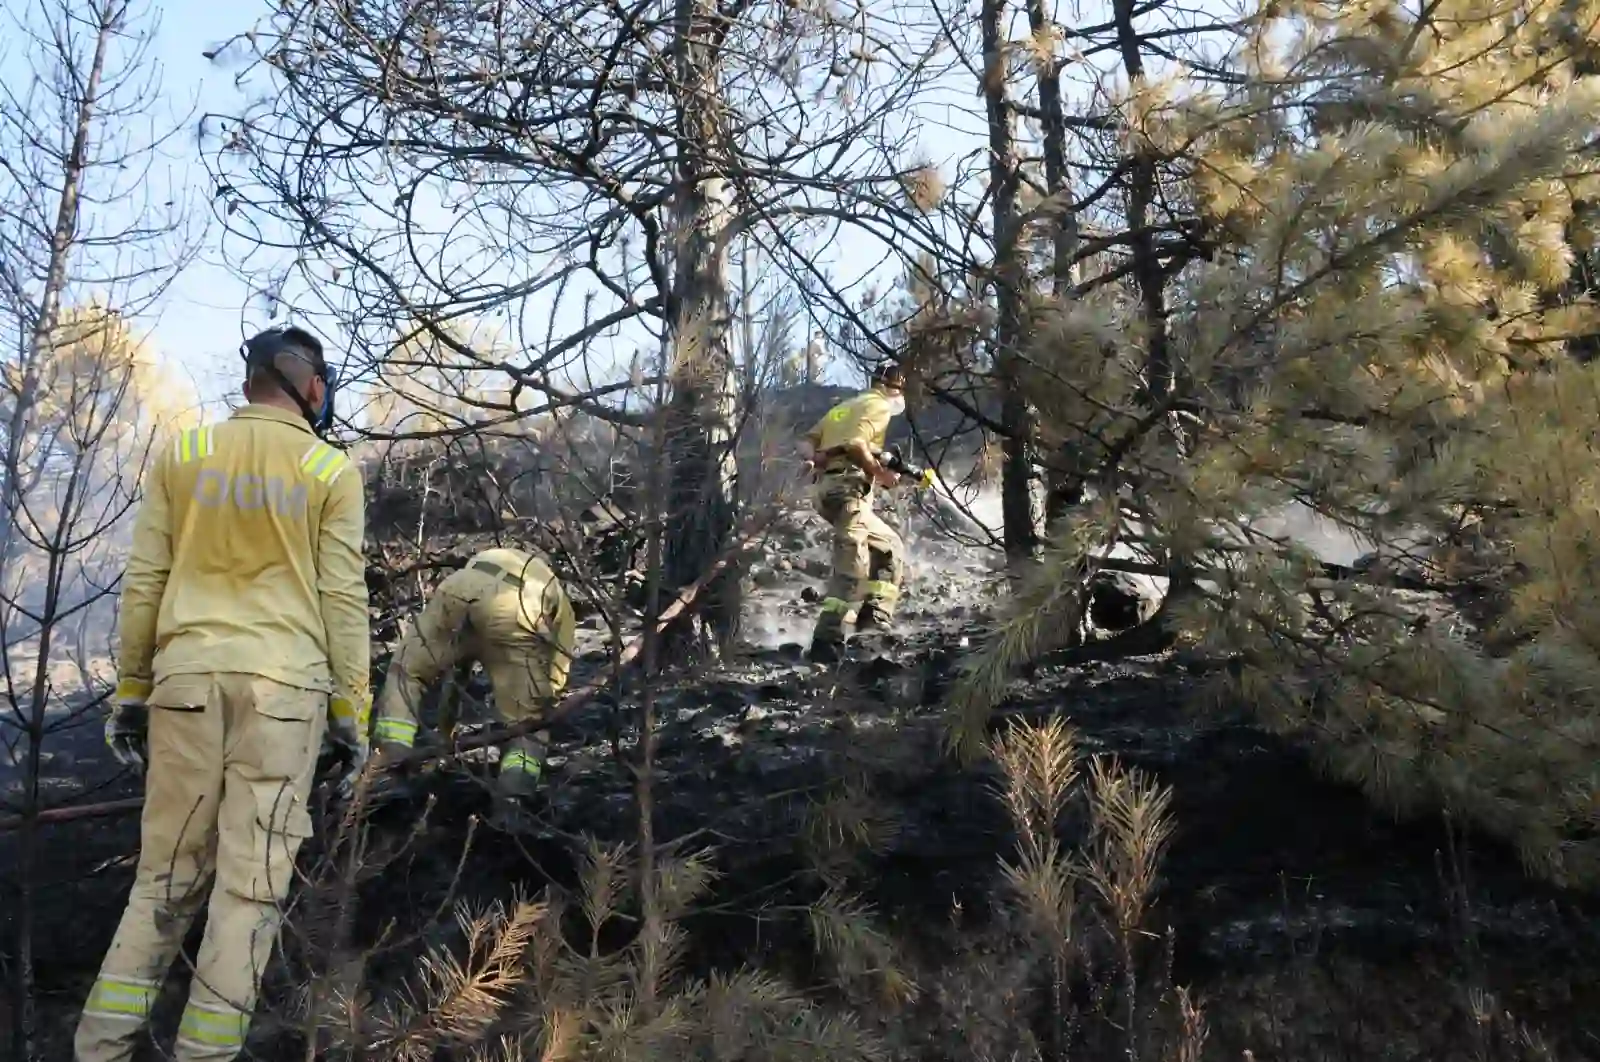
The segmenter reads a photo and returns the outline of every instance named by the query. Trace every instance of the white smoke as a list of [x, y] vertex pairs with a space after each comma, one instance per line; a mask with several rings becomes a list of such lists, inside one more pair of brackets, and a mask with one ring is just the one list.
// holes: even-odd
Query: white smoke
[[807, 606], [808, 611], [800, 612], [792, 607], [792, 602], [799, 599], [790, 594], [779, 595], [767, 594], [747, 595], [741, 625], [742, 639], [756, 648], [771, 649], [790, 643], [808, 644], [815, 620], [814, 605]]
[[[902, 531], [907, 551], [906, 604], [912, 608], [949, 606], [992, 598], [1003, 575], [1004, 558], [998, 547], [1004, 523], [999, 489], [953, 489], [939, 477], [917, 505], [907, 492], [888, 494], [890, 510], [883, 513]], [[828, 561], [827, 532], [820, 518], [808, 512], [801, 518], [813, 527], [812, 545], [791, 557], [795, 569], [746, 595], [742, 623], [742, 638], [752, 646], [772, 649], [787, 643], [808, 643], [818, 603], [801, 598], [805, 587], [822, 588], [821, 565]], [[1373, 547], [1356, 535], [1301, 504], [1293, 503], [1251, 521], [1260, 532], [1293, 540], [1327, 562], [1348, 566]], [[1126, 572], [1123, 577], [1155, 601], [1163, 598], [1169, 587], [1167, 578]], [[1134, 546], [1119, 542], [1108, 551], [1111, 558], [1148, 563], [1153, 560]], [[811, 561], [811, 575], [802, 570]]]

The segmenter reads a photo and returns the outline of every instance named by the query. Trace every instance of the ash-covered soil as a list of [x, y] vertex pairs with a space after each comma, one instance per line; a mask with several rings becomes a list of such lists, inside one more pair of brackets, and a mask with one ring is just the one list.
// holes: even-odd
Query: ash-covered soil
[[[1502, 847], [1455, 833], [1435, 814], [1399, 823], [1313, 770], [1305, 753], [1253, 726], [1246, 706], [1203, 697], [1206, 678], [1163, 656], [1070, 668], [1042, 668], [1017, 686], [994, 720], [1067, 716], [1087, 753], [1112, 753], [1173, 787], [1176, 828], [1150, 929], [1171, 928], [1176, 944], [1174, 976], [1203, 996], [1212, 1032], [1206, 1058], [1414, 1060], [1465, 1058], [1475, 1002], [1508, 1011], [1547, 1042], [1555, 1059], [1600, 1058], [1600, 904], [1532, 881]], [[721, 875], [709, 911], [691, 921], [697, 966], [758, 962], [804, 976], [806, 946], [798, 907], [820, 895], [807, 812], [849, 779], [881, 825], [876, 844], [845, 871], [925, 964], [957, 946], [964, 926], [981, 926], [1000, 894], [996, 862], [1013, 844], [988, 765], [962, 767], [945, 755], [939, 706], [964, 649], [982, 638], [994, 599], [991, 565], [960, 551], [920, 550], [897, 634], [826, 668], [800, 659], [823, 567], [816, 528], [795, 520], [754, 565], [747, 631], [754, 642], [711, 674], [658, 685], [657, 837], [714, 846]], [[433, 776], [377, 816], [396, 835], [414, 826], [429, 795], [436, 801], [416, 842], [364, 889], [357, 932], [371, 939], [386, 924], [416, 933], [450, 899], [506, 899], [515, 887], [572, 881], [571, 841], [582, 835], [625, 841], [634, 838], [632, 779], [615, 755], [632, 753], [634, 694], [590, 706], [557, 724], [542, 834], [513, 839], [475, 824], [491, 807], [478, 763]], [[66, 1059], [66, 1034], [115, 924], [130, 876], [136, 821], [126, 817], [47, 827], [39, 976], [55, 1032], [52, 1057]], [[57, 789], [100, 784], [112, 773], [93, 727], [63, 741], [46, 767]], [[391, 985], [414, 972], [415, 950], [397, 949], [372, 966], [374, 980]], [[255, 1038], [263, 1057], [285, 1057], [288, 1045], [266, 1021]], [[573, 676], [580, 683], [605, 662], [593, 650]], [[0, 837], [0, 859], [11, 860], [14, 837]]]

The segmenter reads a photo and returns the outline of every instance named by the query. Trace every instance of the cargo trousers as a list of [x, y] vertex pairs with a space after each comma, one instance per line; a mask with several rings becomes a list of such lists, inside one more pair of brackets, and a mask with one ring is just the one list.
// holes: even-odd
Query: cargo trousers
[[904, 544], [899, 534], [872, 511], [873, 492], [864, 472], [856, 468], [832, 466], [820, 472], [814, 494], [815, 509], [833, 528], [832, 568], [812, 643], [843, 643], [854, 605], [861, 602], [854, 617], [861, 628], [889, 625], [897, 608], [904, 571]]
[[243, 674], [174, 675], [160, 680], [149, 698], [148, 765], [137, 872], [127, 905], [76, 1030], [76, 1062], [123, 1062], [131, 1058], [167, 973], [196, 914], [209, 895], [207, 921], [175, 1047], [176, 1062], [225, 1062], [241, 1053], [255, 1007], [261, 977], [279, 935], [282, 903], [290, 890], [298, 848], [313, 830], [307, 802], [325, 729], [329, 695]]
[[[396, 650], [375, 707], [374, 742], [381, 750], [408, 749], [416, 742], [420, 706], [426, 689], [457, 663], [475, 659], [482, 663], [488, 675], [499, 720], [507, 724], [540, 717], [554, 700], [557, 671], [564, 679], [568, 664], [554, 640], [543, 605], [545, 586], [556, 578], [546, 565], [536, 559], [516, 573], [482, 560], [476, 560], [442, 580]], [[542, 772], [546, 753], [544, 738], [534, 732], [509, 740], [501, 750], [500, 788], [520, 795], [535, 786]]]

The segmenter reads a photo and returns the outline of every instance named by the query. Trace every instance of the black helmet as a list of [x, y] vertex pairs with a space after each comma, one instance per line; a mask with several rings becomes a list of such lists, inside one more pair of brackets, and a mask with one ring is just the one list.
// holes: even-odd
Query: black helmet
[[[296, 401], [308, 423], [319, 436], [332, 426], [337, 376], [325, 360], [323, 348], [319, 340], [306, 330], [292, 326], [274, 326], [255, 335], [241, 346], [241, 353], [248, 370], [260, 369], [274, 376], [280, 388]], [[276, 358], [283, 353], [289, 353], [308, 363], [326, 386], [321, 408], [314, 410], [278, 367]]]

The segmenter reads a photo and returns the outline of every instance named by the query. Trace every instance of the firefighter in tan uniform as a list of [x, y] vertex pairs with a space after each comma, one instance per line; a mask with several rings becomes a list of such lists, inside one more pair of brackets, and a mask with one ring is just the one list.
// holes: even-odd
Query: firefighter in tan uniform
[[[498, 717], [507, 724], [543, 717], [566, 686], [575, 642], [575, 620], [572, 605], [549, 565], [537, 555], [513, 548], [491, 548], [476, 555], [441, 582], [394, 653], [376, 707], [373, 736], [382, 756], [395, 756], [413, 748], [418, 732], [418, 713], [424, 691], [454, 665], [473, 660], [481, 661], [488, 673]], [[531, 732], [508, 741], [502, 749], [496, 788], [514, 803], [536, 796], [545, 758], [544, 737]]]
[[315, 337], [294, 328], [268, 330], [245, 343], [247, 404], [222, 423], [184, 432], [152, 462], [121, 596], [118, 683], [106, 737], [117, 760], [146, 772], [139, 861], [128, 904], [76, 1029], [77, 1062], [119, 1062], [129, 1059], [194, 915], [209, 898], [206, 929], [174, 1049], [178, 1062], [233, 1059], [242, 1051], [264, 968], [273, 950], [298, 848], [312, 830], [306, 803], [325, 739], [345, 754], [345, 788], [366, 756], [365, 722], [370, 710], [368, 601], [362, 552], [364, 505], [361, 475], [343, 454], [314, 435], [331, 421], [332, 378]]
[[893, 488], [900, 477], [878, 461], [891, 419], [904, 411], [904, 377], [897, 365], [885, 364], [875, 370], [868, 390], [833, 407], [807, 436], [816, 477], [814, 506], [834, 530], [832, 572], [812, 639], [811, 656], [819, 660], [835, 659], [845, 640], [851, 607], [860, 601], [855, 623], [859, 630], [888, 626], [896, 610], [903, 573], [903, 543], [899, 535], [873, 512], [874, 486]]

